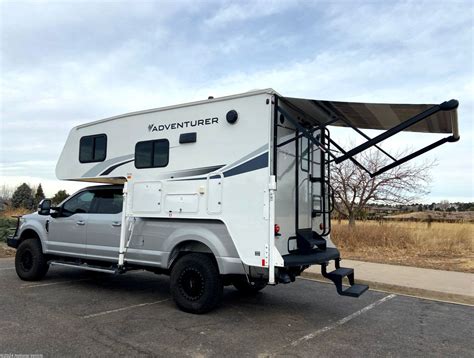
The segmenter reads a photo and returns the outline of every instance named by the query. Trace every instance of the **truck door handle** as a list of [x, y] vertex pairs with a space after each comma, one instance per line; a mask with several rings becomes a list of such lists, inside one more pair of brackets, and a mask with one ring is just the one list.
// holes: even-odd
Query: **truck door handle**
[[80, 226], [85, 225], [85, 221], [81, 220], [80, 220], [75, 223], [78, 225], [82, 225]]
[[117, 222], [112, 222], [112, 226], [117, 227], [121, 226], [121, 222], [115, 221]]

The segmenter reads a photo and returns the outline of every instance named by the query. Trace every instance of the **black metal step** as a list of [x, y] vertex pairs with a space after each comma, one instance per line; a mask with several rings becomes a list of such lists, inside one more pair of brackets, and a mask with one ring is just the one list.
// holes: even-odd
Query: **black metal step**
[[[335, 284], [338, 294], [345, 296], [358, 297], [366, 291], [369, 287], [365, 285], [355, 284], [354, 279], [354, 270], [351, 268], [339, 267], [339, 260], [335, 261], [336, 269], [328, 273], [326, 270], [326, 264], [321, 265], [321, 272], [324, 277], [330, 280]], [[346, 276], [350, 285], [347, 289], [343, 290], [343, 280]]]
[[329, 275], [336, 275], [341, 277], [342, 278], [350, 275], [354, 273], [354, 269], [350, 268], [341, 267], [329, 273]]
[[321, 264], [329, 262], [331, 260], [339, 259], [340, 255], [339, 251], [335, 248], [328, 248], [325, 250], [314, 249], [308, 253], [293, 253], [282, 256], [284, 260], [284, 266], [288, 267], [295, 266], [311, 265], [316, 264]]
[[369, 286], [360, 284], [355, 284], [342, 291], [340, 294], [344, 296], [357, 297], [358, 297], [363, 294], [363, 293], [369, 289]]
[[300, 251], [307, 252], [313, 249], [315, 246], [322, 250], [326, 250], [326, 240], [321, 236], [312, 230], [312, 228], [307, 228], [305, 229], [300, 229], [296, 231], [296, 236], [298, 248]]

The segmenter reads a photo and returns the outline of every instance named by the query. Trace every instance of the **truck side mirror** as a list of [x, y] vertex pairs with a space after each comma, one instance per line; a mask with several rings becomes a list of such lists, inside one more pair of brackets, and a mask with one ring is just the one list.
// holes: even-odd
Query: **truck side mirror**
[[38, 206], [38, 214], [41, 215], [50, 215], [51, 209], [51, 200], [49, 199], [42, 199]]

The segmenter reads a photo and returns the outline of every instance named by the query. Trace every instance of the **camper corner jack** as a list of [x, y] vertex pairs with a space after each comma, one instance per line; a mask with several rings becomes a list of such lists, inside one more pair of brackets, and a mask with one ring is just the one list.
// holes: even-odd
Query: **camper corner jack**
[[120, 237], [119, 248], [118, 267], [119, 271], [124, 271], [124, 262], [126, 250], [127, 236], [127, 232], [128, 228], [127, 227], [128, 215], [127, 211], [128, 205], [128, 184], [126, 180], [123, 187], [123, 198], [122, 211], [121, 226]]

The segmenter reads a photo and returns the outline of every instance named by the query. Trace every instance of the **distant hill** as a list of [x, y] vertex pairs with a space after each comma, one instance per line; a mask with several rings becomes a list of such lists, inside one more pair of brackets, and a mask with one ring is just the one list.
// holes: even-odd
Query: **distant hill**
[[429, 221], [456, 222], [474, 222], [474, 211], [458, 212], [453, 212], [431, 211], [419, 211], [417, 212], [412, 212], [400, 214], [384, 216], [384, 219], [396, 220], [400, 220], [425, 221]]

